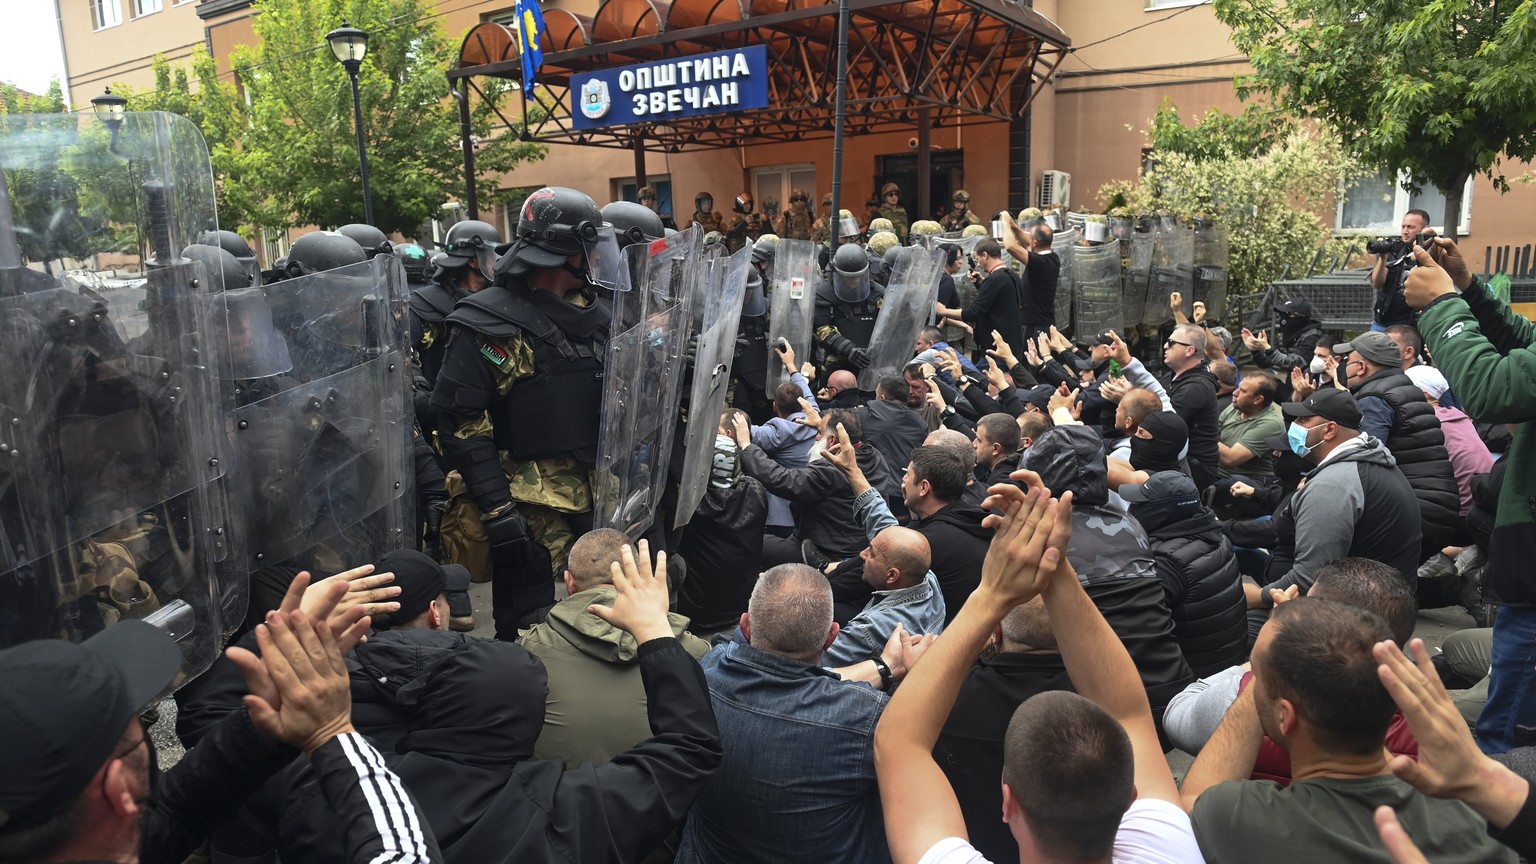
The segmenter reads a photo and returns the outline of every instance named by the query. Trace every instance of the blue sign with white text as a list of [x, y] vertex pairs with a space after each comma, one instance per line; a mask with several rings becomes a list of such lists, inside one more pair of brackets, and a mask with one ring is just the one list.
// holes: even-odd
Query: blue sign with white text
[[769, 104], [766, 46], [755, 45], [742, 48], [577, 74], [571, 77], [572, 124], [577, 130], [646, 122], [663, 122], [679, 118], [763, 108]]

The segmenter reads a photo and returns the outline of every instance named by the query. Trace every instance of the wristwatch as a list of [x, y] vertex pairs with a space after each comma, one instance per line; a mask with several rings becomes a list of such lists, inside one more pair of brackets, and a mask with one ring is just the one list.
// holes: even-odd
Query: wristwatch
[[941, 412], [941, 416], [946, 418], [954, 415], [957, 413], [957, 409], [951, 405], [947, 405]]
[[880, 676], [882, 684], [882, 689], [887, 692], [891, 690], [893, 683], [893, 674], [890, 668], [878, 654], [872, 660]]

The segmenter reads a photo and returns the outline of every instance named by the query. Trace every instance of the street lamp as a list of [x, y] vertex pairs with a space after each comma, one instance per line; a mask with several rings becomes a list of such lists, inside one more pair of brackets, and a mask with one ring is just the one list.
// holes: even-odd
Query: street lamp
[[350, 78], [354, 107], [354, 117], [366, 224], [374, 224], [364, 130], [358, 78], [361, 63], [366, 55], [369, 35], [366, 31], [354, 27], [344, 21], [343, 26], [328, 33], [326, 38], [335, 57], [345, 68]]
[[94, 113], [99, 117], [111, 128], [115, 130], [123, 122], [127, 102], [126, 98], [112, 93], [108, 86], [101, 95], [91, 99]]

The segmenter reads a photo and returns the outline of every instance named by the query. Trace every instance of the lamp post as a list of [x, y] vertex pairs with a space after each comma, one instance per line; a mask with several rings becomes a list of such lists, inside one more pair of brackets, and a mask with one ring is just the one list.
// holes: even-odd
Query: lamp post
[[366, 54], [369, 35], [366, 31], [354, 27], [344, 21], [343, 26], [327, 34], [326, 38], [335, 57], [345, 68], [350, 78], [354, 107], [354, 117], [366, 224], [375, 224], [371, 196], [365, 137], [358, 79], [360, 65]]
[[95, 114], [108, 128], [111, 134], [111, 143], [109, 147], [109, 152], [116, 153], [119, 130], [123, 122], [127, 102], [126, 98], [111, 92], [110, 87], [106, 87], [102, 95], [92, 98], [91, 103]]

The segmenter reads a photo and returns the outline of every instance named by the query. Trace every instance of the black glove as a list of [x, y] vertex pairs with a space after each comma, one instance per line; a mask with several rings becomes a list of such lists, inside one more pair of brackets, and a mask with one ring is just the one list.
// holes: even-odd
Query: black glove
[[526, 518], [514, 507], [484, 524], [494, 564], [498, 567], [520, 568], [524, 566], [534, 543]]
[[431, 495], [424, 498], [422, 545], [422, 551], [440, 563], [444, 563], [444, 552], [441, 540], [441, 526], [449, 504], [448, 500], [445, 496]]
[[871, 360], [867, 350], [862, 348], [854, 347], [848, 352], [848, 359], [857, 369], [866, 369], [870, 364]]

